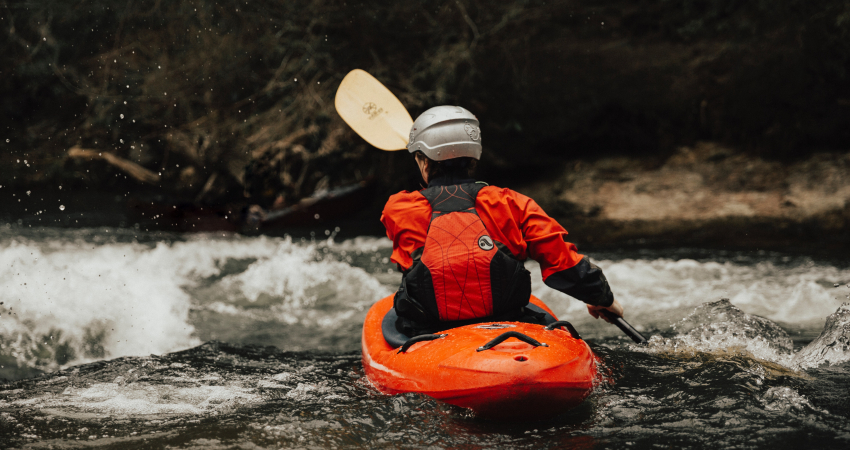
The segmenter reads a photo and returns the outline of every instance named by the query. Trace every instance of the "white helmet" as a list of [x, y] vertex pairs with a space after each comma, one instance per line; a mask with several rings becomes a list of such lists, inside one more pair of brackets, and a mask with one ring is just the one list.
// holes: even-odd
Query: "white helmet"
[[470, 111], [458, 106], [438, 106], [429, 109], [420, 115], [412, 125], [410, 133], [409, 142], [407, 147], [410, 153], [421, 151], [429, 158], [436, 161], [440, 161], [462, 157], [469, 157], [479, 160], [482, 152], [481, 135], [478, 120]]

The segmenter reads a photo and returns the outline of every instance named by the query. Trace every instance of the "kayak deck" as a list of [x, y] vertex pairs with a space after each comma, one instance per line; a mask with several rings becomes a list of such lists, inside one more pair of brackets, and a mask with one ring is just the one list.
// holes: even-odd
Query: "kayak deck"
[[[418, 392], [447, 403], [471, 409], [481, 417], [501, 419], [534, 419], [553, 416], [579, 405], [592, 390], [596, 372], [595, 357], [585, 342], [561, 327], [549, 330], [542, 325], [515, 322], [481, 323], [446, 330], [428, 340], [412, 344], [403, 352], [387, 343], [381, 331], [381, 322], [392, 307], [393, 297], [389, 296], [377, 302], [369, 311], [364, 325], [362, 344], [364, 368], [368, 379], [381, 392], [391, 394]], [[532, 296], [531, 302], [552, 314], [543, 303]], [[493, 342], [490, 349], [483, 346], [510, 332], [502, 342]]]

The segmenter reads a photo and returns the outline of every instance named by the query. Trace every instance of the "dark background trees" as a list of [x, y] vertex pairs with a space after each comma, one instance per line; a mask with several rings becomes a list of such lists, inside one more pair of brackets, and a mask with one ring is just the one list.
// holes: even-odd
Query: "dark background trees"
[[521, 1], [488, 2], [481, 0], [391, 2], [309, 0], [193, 1], [29, 0], [0, 4], [0, 147], [0, 182], [7, 185], [62, 182], [70, 187], [142, 189], [107, 163], [65, 158], [70, 147], [110, 152], [159, 174], [160, 181], [147, 189], [203, 203], [240, 200], [266, 206], [279, 197], [288, 205], [322, 187], [343, 185], [375, 175], [386, 192], [417, 185], [405, 152], [385, 153], [371, 148], [345, 126], [333, 109], [333, 95], [342, 77], [351, 69], [364, 68], [386, 84], [407, 106], [413, 116], [431, 106], [448, 103], [464, 105], [480, 117], [487, 156], [480, 166], [481, 175], [514, 184], [560, 173], [568, 161], [620, 154], [652, 160], [698, 140], [718, 141], [739, 151], [785, 161], [823, 150], [846, 150], [850, 137], [850, 3], [839, 0], [808, 2], [800, 0]]

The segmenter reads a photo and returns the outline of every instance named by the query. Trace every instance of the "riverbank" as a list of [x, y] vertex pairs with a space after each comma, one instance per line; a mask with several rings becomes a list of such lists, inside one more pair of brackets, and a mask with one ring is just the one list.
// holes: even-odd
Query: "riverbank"
[[741, 249], [806, 250], [838, 254], [850, 241], [850, 152], [815, 153], [796, 160], [781, 162], [738, 152], [715, 143], [701, 142], [691, 146], [681, 147], [667, 158], [606, 157], [593, 161], [576, 161], [560, 176], [529, 185], [524, 190], [570, 230], [576, 241], [594, 245], [626, 245], [728, 247]]

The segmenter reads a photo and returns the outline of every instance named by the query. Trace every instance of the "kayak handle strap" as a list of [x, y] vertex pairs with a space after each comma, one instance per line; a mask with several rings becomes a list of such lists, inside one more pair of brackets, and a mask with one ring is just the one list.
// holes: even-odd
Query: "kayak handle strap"
[[548, 345], [540, 342], [526, 335], [516, 331], [508, 331], [498, 336], [476, 350], [478, 352], [490, 349], [512, 337], [527, 343], [535, 347], [543, 346], [544, 347], [548, 347]]
[[405, 342], [397, 353], [397, 354], [404, 353], [415, 343], [440, 339], [447, 336], [449, 334], [424, 334], [413, 337], [409, 339]]
[[579, 334], [575, 328], [570, 322], [566, 321], [557, 321], [550, 324], [545, 327], [545, 330], [550, 331], [560, 327], [565, 327], [573, 338], [578, 340], [582, 339]]

